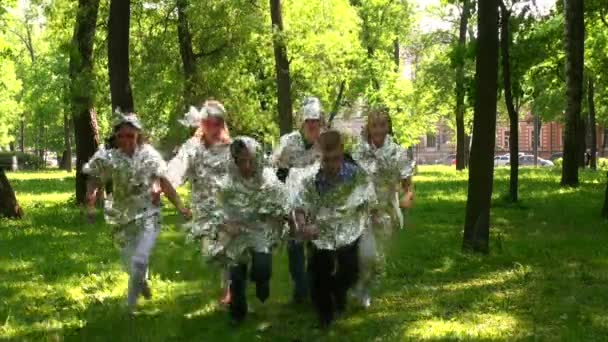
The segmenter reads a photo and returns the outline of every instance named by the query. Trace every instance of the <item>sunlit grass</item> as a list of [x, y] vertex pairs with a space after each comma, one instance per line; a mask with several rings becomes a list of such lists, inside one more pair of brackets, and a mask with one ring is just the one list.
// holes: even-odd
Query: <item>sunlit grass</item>
[[[553, 169], [521, 169], [520, 204], [514, 206], [503, 200], [508, 188], [508, 168], [496, 169], [492, 213], [491, 254], [485, 257], [460, 252], [468, 175], [445, 167], [422, 167], [416, 179], [417, 205], [407, 216], [407, 229], [396, 234], [387, 248], [386, 274], [376, 289], [372, 308], [366, 311], [351, 305], [348, 313], [327, 334], [315, 329], [315, 316], [309, 306], [295, 307], [288, 305], [291, 289], [284, 248], [277, 250], [273, 268], [271, 299], [264, 306], [256, 302], [251, 291], [249, 298], [255, 309], [243, 326], [235, 330], [228, 325], [227, 313], [218, 307], [219, 270], [202, 262], [196, 246], [187, 243], [179, 227], [181, 220], [168, 204], [164, 210], [164, 229], [151, 261], [153, 301], [141, 302], [140, 313], [134, 318], [128, 318], [124, 304], [127, 279], [119, 264], [119, 256], [109, 236], [109, 228], [100, 223], [88, 227], [73, 203], [74, 176], [64, 172], [37, 172], [8, 174], [27, 215], [20, 221], [0, 220], [0, 339], [39, 341], [79, 340], [148, 341], [182, 340], [191, 341], [328, 341], [546, 340], [591, 341], [608, 337], [608, 223], [598, 217], [606, 181], [604, 172], [583, 172], [579, 189], [559, 188], [560, 171]], [[273, 325], [263, 332], [257, 328], [265, 321]]]

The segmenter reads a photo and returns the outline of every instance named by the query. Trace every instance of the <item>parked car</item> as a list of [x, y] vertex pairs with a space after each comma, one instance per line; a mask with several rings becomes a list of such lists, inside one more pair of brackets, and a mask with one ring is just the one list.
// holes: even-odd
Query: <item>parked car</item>
[[[534, 164], [534, 156], [532, 155], [523, 155], [519, 157], [519, 165], [522, 166], [533, 166]], [[538, 161], [537, 165], [543, 167], [553, 167], [554, 165], [553, 161], [548, 160], [538, 157]]]
[[448, 165], [448, 166], [455, 165], [456, 163], [456, 156], [455, 154], [451, 154], [442, 159], [435, 160], [435, 164]]
[[494, 166], [504, 166], [509, 165], [510, 160], [510, 156], [507, 154], [499, 156], [495, 156], [494, 161]]

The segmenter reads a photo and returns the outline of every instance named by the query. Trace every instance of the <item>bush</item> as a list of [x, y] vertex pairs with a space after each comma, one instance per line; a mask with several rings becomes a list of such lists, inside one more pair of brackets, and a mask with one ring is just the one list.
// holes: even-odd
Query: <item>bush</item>
[[11, 169], [13, 156], [16, 155], [17, 157], [19, 169], [33, 169], [38, 168], [43, 166], [43, 160], [36, 155], [27, 153], [18, 152], [2, 151], [0, 154], [0, 168], [7, 169]]
[[555, 160], [554, 161], [554, 166], [560, 168], [562, 167], [563, 163], [563, 158], [559, 158]]

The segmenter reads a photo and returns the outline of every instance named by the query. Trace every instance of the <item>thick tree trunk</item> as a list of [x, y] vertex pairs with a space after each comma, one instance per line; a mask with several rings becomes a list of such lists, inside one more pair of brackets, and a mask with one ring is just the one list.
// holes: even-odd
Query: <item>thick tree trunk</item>
[[189, 20], [187, 14], [189, 2], [188, 0], [177, 0], [178, 27], [178, 38], [184, 78], [184, 96], [185, 110], [191, 105], [195, 105], [202, 100], [197, 93], [198, 79], [196, 60], [197, 59], [194, 52], [192, 42], [192, 36], [190, 30]]
[[603, 138], [601, 155], [604, 157], [606, 156], [606, 149], [608, 146], [608, 127], [605, 127], [604, 129]]
[[539, 149], [540, 138], [541, 124], [540, 119], [537, 115], [533, 115], [534, 118], [533, 123], [534, 121], [533, 142], [533, 149], [534, 163], [534, 167], [538, 167]]
[[289, 62], [287, 56], [287, 51], [283, 35], [283, 24], [281, 6], [281, 0], [270, 0], [271, 17], [273, 29], [273, 42], [275, 61], [277, 86], [278, 108], [278, 119], [281, 136], [288, 133], [293, 129], [291, 89]]
[[72, 112], [75, 135], [77, 162], [76, 187], [76, 202], [82, 205], [85, 201], [87, 176], [82, 173], [82, 166], [95, 152], [99, 143], [96, 115], [93, 104], [94, 75], [92, 70], [93, 50], [97, 16], [99, 5], [99, 0], [79, 0], [75, 27], [73, 35], [69, 69], [70, 73], [70, 88]]
[[23, 210], [21, 208], [18, 204], [15, 194], [9, 182], [3, 169], [0, 167], [0, 217], [17, 218], [22, 218], [23, 214]]
[[110, 5], [110, 11], [108, 25], [108, 67], [112, 107], [112, 111], [118, 108], [124, 113], [133, 112], [134, 108], [133, 98], [129, 75], [129, 42], [130, 20], [130, 0], [111, 0]]
[[510, 173], [509, 200], [514, 203], [518, 201], [518, 176], [519, 166], [518, 151], [519, 147], [518, 140], [518, 119], [519, 115], [515, 107], [513, 98], [512, 89], [510, 53], [511, 38], [510, 29], [510, 23], [511, 13], [501, 0], [500, 4], [501, 14], [501, 41], [502, 63], [503, 87], [504, 87], [505, 101], [509, 116], [510, 129], [509, 134], [510, 164]]
[[566, 73], [567, 99], [564, 149], [563, 160], [561, 186], [578, 186], [579, 182], [578, 175], [578, 146], [577, 136], [578, 126], [581, 110], [583, 79], [584, 45], [584, 37], [585, 33], [584, 22], [584, 9], [583, 0], [564, 0], [565, 26]]
[[493, 0], [478, 1], [478, 44], [476, 60], [476, 90], [473, 135], [469, 170], [468, 196], [467, 201], [463, 242], [463, 250], [469, 250], [484, 253], [489, 253], [489, 239], [490, 209], [493, 181], [496, 116], [498, 69], [498, 0]]
[[466, 111], [465, 104], [465, 78], [464, 74], [465, 62], [465, 55], [467, 31], [469, 16], [469, 0], [462, 0], [462, 12], [460, 20], [459, 35], [459, 39], [457, 48], [458, 52], [456, 55], [457, 60], [456, 69], [456, 148], [456, 166], [457, 170], [463, 170], [466, 166], [466, 153], [465, 130], [464, 116]]
[[593, 77], [589, 77], [588, 86], [588, 94], [589, 120], [589, 124], [591, 136], [591, 154], [590, 165], [591, 169], [596, 170], [597, 168], [597, 138], [596, 117], [594, 97], [595, 97], [595, 86]]

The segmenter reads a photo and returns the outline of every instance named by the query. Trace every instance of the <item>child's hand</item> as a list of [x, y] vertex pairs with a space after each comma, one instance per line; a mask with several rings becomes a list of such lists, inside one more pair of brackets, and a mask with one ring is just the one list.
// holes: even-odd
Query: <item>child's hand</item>
[[319, 234], [319, 230], [316, 224], [308, 224], [302, 229], [301, 234], [303, 239], [306, 240], [313, 240], [317, 238]]
[[413, 207], [413, 202], [415, 198], [415, 196], [414, 192], [410, 191], [408, 191], [400, 201], [399, 206], [400, 204], [400, 208], [409, 209]]
[[185, 219], [190, 220], [192, 218], [192, 214], [191, 209], [187, 208], [184, 207], [184, 208], [179, 209], [180, 213], [182, 214]]
[[231, 222], [230, 223], [226, 223], [223, 225], [223, 229], [227, 234], [231, 236], [235, 236], [239, 234], [241, 231], [241, 230], [238, 224]]
[[160, 182], [156, 181], [152, 184], [151, 197], [152, 203], [157, 206], [160, 205], [161, 199], [162, 188], [161, 187]]

